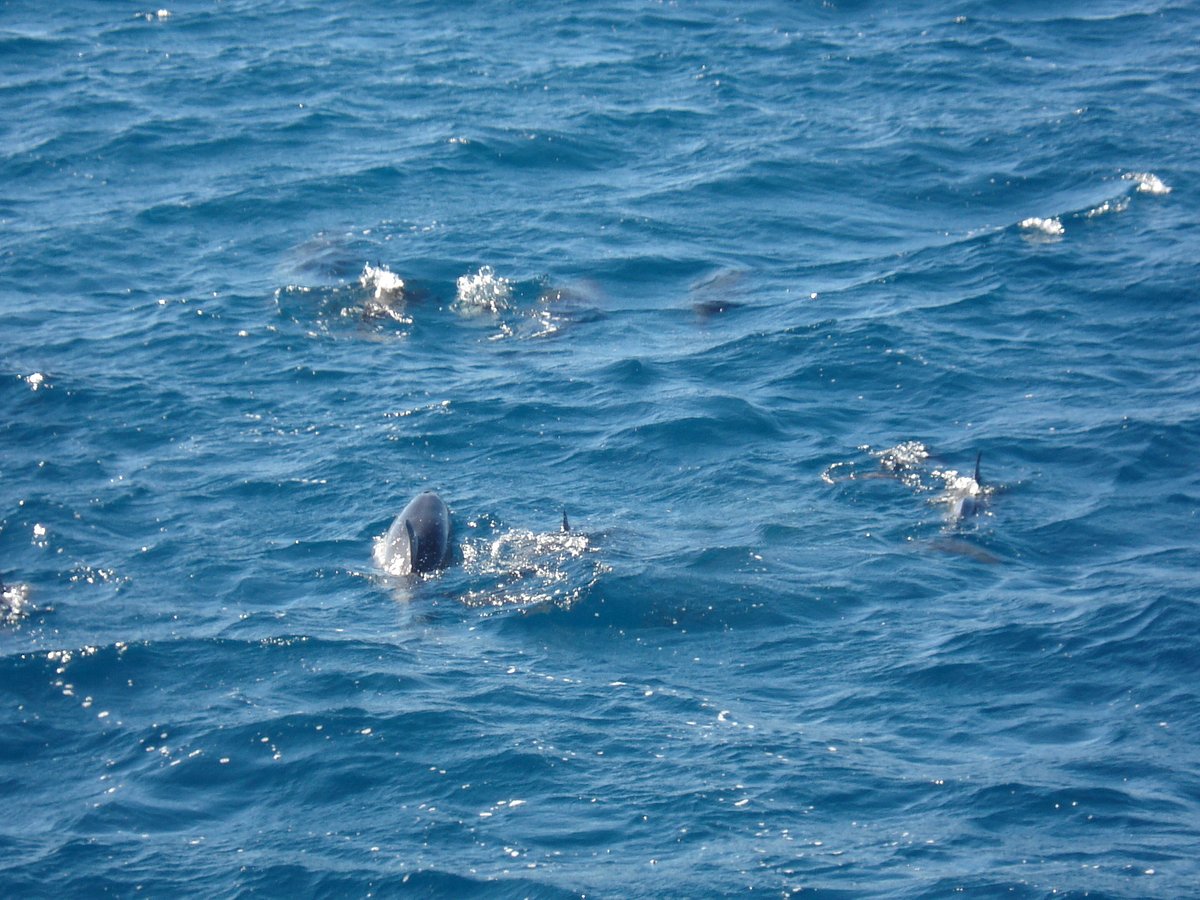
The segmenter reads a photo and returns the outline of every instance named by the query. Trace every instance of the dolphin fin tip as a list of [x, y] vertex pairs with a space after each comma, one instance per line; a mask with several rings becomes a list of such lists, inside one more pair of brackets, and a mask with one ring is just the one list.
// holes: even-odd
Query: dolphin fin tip
[[562, 516], [562, 521], [561, 530], [564, 534], [570, 532], [570, 527], [568, 519], [566, 510], [564, 508]]

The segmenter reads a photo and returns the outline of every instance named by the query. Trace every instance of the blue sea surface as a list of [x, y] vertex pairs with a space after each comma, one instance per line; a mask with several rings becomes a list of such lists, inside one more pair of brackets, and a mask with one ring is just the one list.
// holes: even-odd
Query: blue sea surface
[[[1200, 883], [1200, 4], [1167, 0], [915, 4], [605, 0], [595, 3], [182, 0], [170, 6], [2, 0], [0, 37], [0, 896], [581, 897], [860, 896], [1185, 897]], [[454, 565], [435, 575], [400, 577], [378, 558], [380, 536], [413, 495], [430, 488], [453, 510]]]

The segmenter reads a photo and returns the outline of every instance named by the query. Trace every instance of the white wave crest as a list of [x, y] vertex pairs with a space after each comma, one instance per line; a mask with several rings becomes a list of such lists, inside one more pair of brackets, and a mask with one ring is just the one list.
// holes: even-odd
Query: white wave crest
[[1137, 186], [1136, 190], [1140, 193], [1147, 193], [1158, 196], [1165, 195], [1171, 193], [1172, 188], [1164, 183], [1159, 177], [1151, 173], [1139, 173], [1129, 172], [1122, 176], [1124, 180], [1136, 182]]
[[1047, 218], [1031, 217], [1020, 222], [1019, 227], [1026, 231], [1035, 232], [1048, 237], [1060, 237], [1064, 234], [1065, 230], [1060, 219], [1056, 217]]
[[1086, 218], [1093, 218], [1107, 214], [1124, 212], [1128, 208], [1130, 201], [1128, 196], [1125, 196], [1107, 201], [1091, 209], [1086, 212]]

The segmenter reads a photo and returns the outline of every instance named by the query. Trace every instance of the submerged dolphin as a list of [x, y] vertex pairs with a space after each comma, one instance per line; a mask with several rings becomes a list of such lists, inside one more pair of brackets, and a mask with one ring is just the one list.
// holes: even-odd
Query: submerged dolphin
[[425, 491], [413, 499], [395, 519], [383, 539], [377, 558], [381, 566], [394, 574], [403, 575], [431, 572], [443, 568], [448, 562], [450, 542], [450, 514], [445, 504], [434, 491]]

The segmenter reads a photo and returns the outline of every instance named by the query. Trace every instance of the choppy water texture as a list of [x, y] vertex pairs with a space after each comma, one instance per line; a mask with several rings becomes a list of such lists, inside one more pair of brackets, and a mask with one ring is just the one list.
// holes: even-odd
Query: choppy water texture
[[[0, 4], [0, 577], [7, 587], [0, 630], [0, 886], [4, 895], [589, 896], [846, 895], [1185, 896], [1200, 882], [1200, 636], [1197, 135], [1200, 107], [1197, 4], [1161, 2], [878, 4], [221, 2], [195, 1], [160, 10], [115, 4]], [[412, 495], [432, 487], [454, 510], [456, 566], [409, 582], [376, 570], [372, 546]]]

